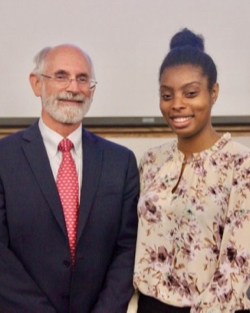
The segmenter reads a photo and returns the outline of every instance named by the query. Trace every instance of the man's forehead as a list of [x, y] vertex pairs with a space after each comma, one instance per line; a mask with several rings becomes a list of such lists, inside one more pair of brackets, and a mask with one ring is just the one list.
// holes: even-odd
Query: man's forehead
[[45, 61], [45, 68], [49, 68], [55, 70], [66, 70], [71, 68], [74, 69], [79, 69], [79, 71], [89, 72], [90, 70], [90, 62], [86, 54], [79, 48], [75, 46], [69, 45], [62, 45], [51, 49], [46, 56]]

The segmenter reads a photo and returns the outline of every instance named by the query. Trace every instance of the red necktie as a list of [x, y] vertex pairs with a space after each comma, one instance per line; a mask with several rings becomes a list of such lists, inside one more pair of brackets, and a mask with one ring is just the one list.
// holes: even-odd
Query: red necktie
[[63, 209], [66, 225], [69, 240], [69, 244], [71, 253], [71, 257], [72, 267], [73, 267], [75, 259], [76, 236], [78, 216], [79, 200], [79, 192], [78, 179], [75, 162], [72, 156], [70, 151], [73, 146], [73, 144], [70, 140], [66, 138], [59, 143], [58, 148], [62, 153], [62, 161], [59, 168], [57, 176], [57, 186], [61, 201]]

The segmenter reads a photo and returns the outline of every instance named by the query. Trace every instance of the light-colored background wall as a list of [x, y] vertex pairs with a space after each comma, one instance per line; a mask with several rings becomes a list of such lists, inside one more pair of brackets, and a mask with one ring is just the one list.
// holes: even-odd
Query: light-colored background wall
[[34, 55], [43, 47], [67, 42], [79, 45], [90, 54], [94, 61], [98, 83], [95, 98], [88, 116], [160, 116], [158, 105], [158, 72], [160, 64], [168, 50], [169, 41], [173, 34], [182, 28], [187, 27], [204, 35], [207, 52], [213, 57], [218, 67], [220, 87], [220, 95], [213, 111], [213, 115], [250, 115], [250, 107], [249, 103], [250, 93], [250, 38], [248, 34], [250, 27], [250, 0], [135, 0], [41, 0], [0, 0], [0, 36], [1, 40], [0, 61], [1, 74], [0, 79], [1, 100], [0, 111], [0, 117], [35, 117], [40, 115], [40, 100], [34, 97], [28, 82], [28, 75], [33, 67], [32, 60]]

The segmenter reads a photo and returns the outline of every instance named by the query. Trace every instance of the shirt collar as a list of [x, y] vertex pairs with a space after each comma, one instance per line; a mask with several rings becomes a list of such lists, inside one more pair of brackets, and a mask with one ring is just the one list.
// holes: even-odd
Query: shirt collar
[[78, 128], [67, 137], [72, 142], [74, 146], [74, 150], [77, 156], [80, 157], [81, 157], [82, 153], [82, 126], [81, 124]]
[[[59, 142], [64, 138], [61, 135], [54, 131], [46, 125], [44, 123], [41, 117], [39, 120], [39, 127], [45, 146], [48, 147], [52, 157], [53, 157], [57, 154], [58, 150], [58, 146]], [[75, 131], [70, 134], [67, 138], [73, 142], [74, 148], [73, 148], [75, 152], [78, 157], [81, 157], [82, 147], [82, 126], [80, 125]]]

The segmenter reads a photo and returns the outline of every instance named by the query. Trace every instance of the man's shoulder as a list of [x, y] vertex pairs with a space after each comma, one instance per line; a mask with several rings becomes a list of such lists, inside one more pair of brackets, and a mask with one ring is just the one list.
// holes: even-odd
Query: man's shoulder
[[38, 128], [37, 123], [35, 123], [27, 128], [19, 131], [15, 133], [8, 135], [7, 136], [0, 139], [0, 153], [2, 153], [4, 149], [9, 149], [13, 150], [17, 147], [18, 147], [22, 144], [23, 140], [28, 140], [35, 136], [39, 135], [39, 131]]
[[5, 137], [0, 139], [0, 167], [1, 169], [6, 168], [4, 169], [9, 168], [12, 163], [15, 159], [19, 158], [20, 154], [20, 150], [23, 135], [24, 131], [19, 131], [19, 132], [8, 135]]
[[93, 142], [94, 142], [100, 147], [105, 150], [106, 149], [116, 152], [132, 153], [132, 151], [128, 148], [105, 138], [99, 136], [85, 129], [84, 130], [84, 135], [85, 139], [86, 137]]
[[20, 130], [22, 131], [19, 131], [15, 133], [8, 135], [0, 139], [0, 149], [4, 147], [10, 146], [10, 147], [14, 145], [14, 144], [20, 142], [18, 141], [22, 140], [24, 132], [26, 131], [24, 130]]

